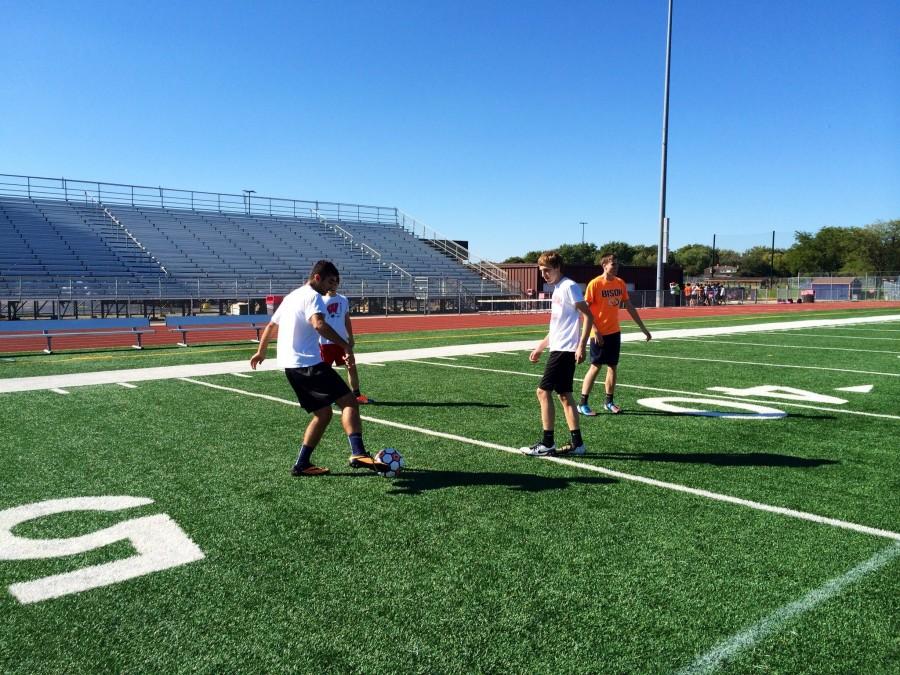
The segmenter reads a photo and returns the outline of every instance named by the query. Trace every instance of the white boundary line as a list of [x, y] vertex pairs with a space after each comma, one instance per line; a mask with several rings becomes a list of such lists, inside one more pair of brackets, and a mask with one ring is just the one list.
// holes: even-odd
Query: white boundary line
[[[900, 541], [900, 533], [893, 532], [809, 513], [762, 503], [731, 496], [617, 471], [556, 456], [544, 456], [540, 459], [621, 479], [742, 506], [757, 510], [866, 534]], [[361, 415], [362, 419], [370, 423], [397, 428], [468, 444], [505, 451], [517, 455], [521, 455], [520, 450], [510, 447], [391, 421]], [[224, 386], [189, 378], [178, 378], [182, 381], [215, 389], [263, 399], [299, 408], [298, 402], [269, 395]]]
[[[0, 393], [8, 393], [100, 384], [143, 381], [246, 372], [250, 371], [249, 360], [242, 361], [116, 370], [66, 375], [0, 379]], [[777, 322], [737, 326], [711, 327], [659, 331], [654, 334], [654, 340], [684, 337], [713, 336], [740, 333], [781, 331], [794, 329], [891, 322], [900, 321], [900, 315], [880, 315], [847, 318]], [[356, 356], [359, 364], [374, 362], [380, 363], [435, 357], [448, 357], [512, 351], [531, 351], [538, 342], [533, 339], [524, 341], [469, 344], [379, 352], [363, 353]], [[641, 342], [644, 337], [642, 333], [629, 333], [622, 336], [622, 342]], [[278, 370], [276, 359], [272, 358], [260, 365], [259, 370]], [[784, 367], [795, 367], [828, 370], [836, 369], [785, 365]], [[847, 370], [842, 372], [881, 374]]]
[[679, 671], [679, 675], [700, 675], [713, 672], [739, 652], [752, 647], [759, 642], [782, 628], [785, 624], [822, 603], [839, 594], [848, 586], [854, 583], [866, 575], [878, 570], [900, 556], [900, 544], [888, 547], [841, 576], [830, 580], [818, 588], [814, 589], [798, 600], [781, 607], [748, 628], [719, 643], [707, 652], [697, 657], [693, 664]]
[[[761, 400], [737, 396], [730, 394], [715, 392], [711, 394], [706, 392], [700, 392], [617, 383], [617, 387], [701, 397], [712, 397], [765, 405], [771, 405], [775, 404], [809, 409], [828, 412], [833, 412], [888, 419], [900, 420], [900, 416], [887, 414], [856, 411], [834, 407], [823, 407], [786, 401], [782, 399], [772, 400]], [[519, 375], [528, 377], [539, 378], [543, 374], [519, 371], [495, 369], [457, 364], [449, 364], [418, 360], [412, 360], [408, 362], [418, 364], [506, 374]], [[573, 379], [578, 382], [583, 381], [581, 377]]]

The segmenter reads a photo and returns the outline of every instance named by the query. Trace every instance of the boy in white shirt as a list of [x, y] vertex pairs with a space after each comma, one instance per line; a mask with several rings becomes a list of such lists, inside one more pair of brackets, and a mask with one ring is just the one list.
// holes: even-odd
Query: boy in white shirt
[[[578, 414], [572, 394], [575, 367], [584, 361], [587, 339], [593, 325], [593, 318], [580, 288], [570, 279], [561, 274], [562, 258], [556, 251], [548, 251], [539, 256], [538, 264], [544, 280], [554, 286], [549, 333], [529, 355], [530, 362], [536, 363], [549, 344], [550, 354], [542, 379], [536, 391], [540, 404], [543, 433], [542, 439], [530, 447], [520, 448], [524, 454], [534, 456], [554, 454], [584, 454], [586, 450], [581, 437]], [[572, 442], [557, 449], [554, 440], [555, 410], [552, 395], [553, 390], [558, 394], [570, 432]], [[587, 330], [582, 330], [580, 321], [585, 323]]]
[[319, 347], [319, 335], [344, 348], [346, 365], [351, 366], [355, 363], [352, 345], [338, 334], [325, 320], [327, 310], [322, 294], [337, 288], [339, 281], [339, 272], [331, 261], [321, 260], [314, 265], [307, 283], [286, 296], [261, 334], [258, 350], [251, 358], [250, 365], [254, 369], [265, 360], [268, 344], [278, 326], [277, 365], [283, 368], [301, 406], [313, 416], [305, 431], [297, 460], [291, 471], [293, 476], [316, 476], [329, 473], [329, 469], [315, 466], [311, 463], [311, 456], [332, 418], [332, 404], [336, 403], [341, 409], [341, 422], [350, 444], [351, 452], [349, 463], [351, 467], [384, 470], [385, 465], [378, 463], [365, 450], [362, 439], [361, 423], [357, 401], [344, 381], [333, 368], [322, 362]]
[[[324, 300], [327, 312], [325, 316], [326, 321], [352, 348], [355, 344], [350, 317], [349, 299], [335, 290], [329, 290]], [[320, 354], [326, 364], [335, 366], [346, 365], [349, 384], [351, 390], [359, 404], [368, 404], [375, 402], [360, 392], [358, 372], [355, 365], [345, 364], [345, 352], [342, 347], [323, 336], [319, 336]]]

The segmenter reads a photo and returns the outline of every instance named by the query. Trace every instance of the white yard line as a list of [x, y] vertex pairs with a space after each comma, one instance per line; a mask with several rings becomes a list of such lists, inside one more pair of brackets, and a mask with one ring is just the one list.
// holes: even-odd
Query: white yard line
[[[832, 407], [816, 406], [786, 401], [782, 399], [772, 400], [760, 400], [717, 392], [700, 392], [617, 383], [616, 387], [692, 396], [711, 397], [764, 405], [780, 405], [804, 408], [820, 411], [831, 412], [888, 419], [900, 420], [900, 416], [896, 415], [866, 412]], [[542, 373], [534, 373], [519, 371], [496, 369], [473, 366], [440, 363], [420, 360], [410, 361], [418, 364], [504, 374], [518, 375], [536, 378], [542, 377]], [[582, 378], [573, 378], [577, 382], [583, 381]]]
[[[538, 458], [550, 462], [594, 472], [624, 480], [671, 490], [718, 501], [744, 506], [752, 509], [831, 526], [856, 532], [900, 541], [900, 533], [893, 532], [809, 513], [766, 504], [731, 496], [617, 471], [594, 465], [554, 456], [545, 456]], [[516, 448], [386, 420], [361, 415], [362, 419], [370, 423], [397, 428], [477, 446], [500, 450], [521, 456], [521, 452]], [[180, 378], [182, 381], [215, 389], [262, 399], [296, 407], [300, 407], [298, 402], [269, 395], [252, 392], [187, 378]]]
[[779, 631], [789, 622], [842, 592], [849, 586], [867, 575], [877, 571], [891, 562], [900, 555], [900, 545], [893, 545], [883, 550], [841, 576], [834, 578], [795, 601], [781, 607], [748, 628], [720, 642], [707, 652], [701, 655], [689, 666], [679, 671], [679, 675], [702, 675], [716, 671], [725, 663], [741, 652], [752, 647], [769, 636]]
[[621, 354], [631, 356], [666, 359], [696, 361], [717, 364], [733, 364], [765, 367], [799, 369], [837, 372], [895, 377], [900, 377], [900, 373], [888, 373], [884, 372], [838, 368], [787, 364], [766, 363], [720, 359], [650, 354], [640, 352], [624, 351]]

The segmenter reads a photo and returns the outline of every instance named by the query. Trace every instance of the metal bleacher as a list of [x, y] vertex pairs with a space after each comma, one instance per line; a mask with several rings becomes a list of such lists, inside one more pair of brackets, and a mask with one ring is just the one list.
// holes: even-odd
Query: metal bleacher
[[515, 292], [491, 263], [474, 262], [468, 251], [439, 250], [433, 243], [448, 241], [392, 208], [327, 202], [317, 202], [223, 194], [0, 174], [0, 298], [73, 296], [149, 298], [235, 298], [284, 293], [302, 283], [316, 259], [332, 259], [341, 271], [343, 292], [352, 297], [418, 297], [424, 291], [428, 297], [511, 295]]

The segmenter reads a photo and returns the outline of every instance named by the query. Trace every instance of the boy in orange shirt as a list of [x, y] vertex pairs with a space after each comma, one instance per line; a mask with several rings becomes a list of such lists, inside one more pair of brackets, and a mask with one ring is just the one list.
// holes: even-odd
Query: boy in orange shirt
[[577, 409], [580, 414], [587, 416], [594, 416], [598, 414], [589, 407], [588, 398], [594, 383], [603, 365], [607, 366], [605, 385], [606, 398], [604, 406], [608, 412], [618, 414], [622, 409], [613, 402], [616, 380], [616, 371], [620, 356], [621, 334], [618, 315], [619, 308], [625, 308], [649, 341], [652, 337], [637, 312], [628, 299], [627, 287], [623, 280], [616, 276], [618, 265], [614, 254], [604, 255], [601, 261], [604, 273], [591, 281], [587, 286], [585, 293], [585, 301], [590, 308], [594, 319], [593, 335], [590, 341], [591, 365], [583, 381], [581, 399]]

